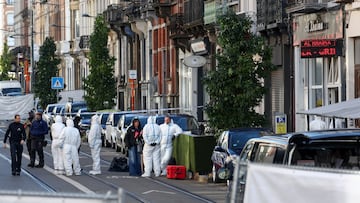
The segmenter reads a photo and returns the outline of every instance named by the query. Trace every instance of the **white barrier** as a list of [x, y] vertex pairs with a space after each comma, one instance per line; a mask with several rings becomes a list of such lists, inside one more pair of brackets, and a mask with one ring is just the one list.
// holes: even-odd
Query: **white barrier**
[[277, 165], [269, 165], [253, 164], [249, 163], [248, 166], [245, 190], [244, 203], [290, 203], [330, 203], [358, 203], [360, 200], [360, 193], [358, 188], [360, 184], [360, 173], [357, 171], [350, 171], [320, 168], [300, 167], [293, 167]]
[[101, 194], [88, 194], [66, 193], [55, 193], [33, 192], [27, 192], [19, 190], [20, 191], [8, 191], [0, 190], [0, 196], [1, 202], [12, 203], [37, 203], [41, 202], [62, 203], [75, 203], [73, 202], [80, 203], [121, 203], [125, 202], [124, 197], [125, 193], [124, 193], [122, 188], [119, 188], [117, 195], [110, 194], [99, 195]]
[[34, 107], [34, 95], [32, 94], [25, 94], [27, 95], [17, 96], [0, 96], [0, 120], [13, 120], [15, 114], [19, 114], [25, 120], [28, 116], [28, 112], [31, 111]]

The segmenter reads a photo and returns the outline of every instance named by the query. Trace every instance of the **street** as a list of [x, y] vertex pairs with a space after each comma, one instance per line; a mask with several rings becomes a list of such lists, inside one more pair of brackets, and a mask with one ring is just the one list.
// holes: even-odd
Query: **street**
[[[169, 202], [170, 198], [172, 202], [225, 202], [227, 188], [224, 183], [219, 184], [207, 183], [201, 183], [194, 180], [171, 180], [164, 177], [154, 178], [156, 177], [149, 178], [133, 177], [128, 175], [128, 172], [112, 172], [108, 171], [111, 161], [114, 157], [120, 155], [110, 148], [102, 148], [101, 155], [101, 163], [102, 175], [93, 176], [88, 174], [92, 166], [92, 161], [88, 144], [83, 142], [81, 146], [80, 161], [82, 172], [82, 176], [72, 176], [56, 175], [53, 170], [53, 163], [50, 149], [50, 145], [44, 148], [45, 164], [44, 168], [28, 168], [29, 158], [25, 144], [22, 162], [22, 171], [20, 176], [12, 176], [10, 166], [10, 151], [8, 147], [6, 148], [1, 147], [0, 152], [0, 173], [1, 181], [0, 190], [13, 191], [20, 191], [58, 193], [99, 194], [106, 195], [111, 194], [116, 195], [119, 188], [124, 188], [125, 202]], [[0, 138], [2, 142], [8, 123], [8, 122], [0, 122]]]

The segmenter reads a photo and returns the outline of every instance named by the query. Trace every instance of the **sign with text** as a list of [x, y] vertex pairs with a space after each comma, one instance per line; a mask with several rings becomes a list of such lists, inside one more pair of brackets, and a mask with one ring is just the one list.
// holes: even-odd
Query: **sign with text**
[[278, 134], [283, 134], [287, 133], [287, 118], [286, 114], [280, 114], [275, 116], [275, 133]]
[[343, 40], [341, 39], [315, 39], [313, 40], [302, 40], [301, 43], [301, 58], [310, 58], [325, 57], [342, 56]]
[[343, 39], [343, 20], [344, 22], [343, 15], [341, 8], [340, 10], [334, 10], [314, 13], [296, 16], [294, 16], [292, 24], [293, 34], [293, 46], [300, 46], [301, 41], [309, 39]]

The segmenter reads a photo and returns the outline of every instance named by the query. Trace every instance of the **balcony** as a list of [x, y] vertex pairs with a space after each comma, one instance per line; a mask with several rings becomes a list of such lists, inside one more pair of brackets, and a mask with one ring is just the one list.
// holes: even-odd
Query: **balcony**
[[72, 53], [75, 53], [81, 51], [80, 44], [80, 38], [75, 38], [74, 40], [70, 42], [70, 49]]
[[111, 25], [120, 25], [127, 22], [127, 21], [124, 10], [125, 9], [125, 5], [116, 4], [112, 4], [107, 7], [107, 8], [103, 13], [106, 21]]
[[87, 50], [91, 47], [89, 47], [90, 43], [90, 36], [88, 35], [83, 35], [82, 37], [81, 35], [78, 45], [81, 50]]
[[282, 29], [287, 26], [286, 25], [285, 19], [287, 18], [287, 13], [286, 15], [285, 9], [287, 5], [285, 1], [279, 0], [258, 0], [257, 3], [257, 29], [259, 32], [266, 31], [270, 31], [274, 29]]
[[184, 24], [187, 25], [202, 23], [203, 23], [204, 13], [204, 1], [202, 0], [190, 0], [184, 2]]
[[163, 18], [167, 17], [171, 15], [171, 7], [177, 4], [177, 2], [173, 0], [154, 0], [153, 5], [152, 5], [155, 10], [157, 16]]
[[327, 7], [327, 3], [318, 3], [318, 0], [289, 0], [288, 3], [288, 7], [286, 8], [286, 12], [289, 13], [311, 13], [316, 12], [320, 10], [324, 9]]
[[222, 12], [222, 7], [221, 2], [217, 0], [212, 0], [214, 1], [206, 1], [204, 4], [204, 24], [205, 26], [217, 24], [216, 23], [218, 17]]
[[70, 51], [70, 42], [68, 41], [59, 41], [57, 42], [56, 43], [56, 52], [54, 52], [58, 55], [61, 55], [67, 53], [71, 52]]

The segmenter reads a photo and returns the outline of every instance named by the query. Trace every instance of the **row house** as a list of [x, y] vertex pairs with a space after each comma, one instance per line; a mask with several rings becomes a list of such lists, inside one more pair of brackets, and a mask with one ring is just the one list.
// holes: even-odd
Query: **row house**
[[[309, 0], [302, 2], [294, 0], [288, 2], [287, 11], [290, 24], [292, 62], [294, 67], [292, 67], [294, 83], [293, 89], [296, 100], [293, 105], [294, 112], [296, 112], [341, 102], [355, 97], [354, 90], [356, 86], [354, 83], [354, 75], [348, 74], [354, 71], [354, 43], [346, 43], [347, 34], [350, 26], [346, 21], [347, 12], [345, 11], [344, 7], [347, 2], [343, 1]], [[308, 129], [308, 123], [314, 118], [307, 116], [296, 114], [294, 118], [296, 123], [295, 131], [302, 131]], [[326, 118], [327, 125], [330, 125], [330, 119]], [[356, 42], [356, 39], [351, 38], [352, 42]]]

